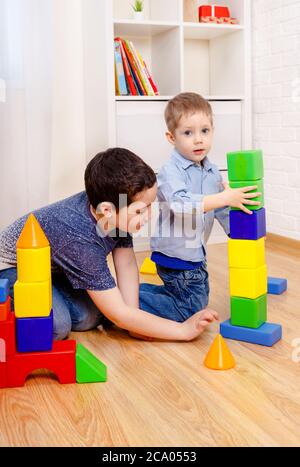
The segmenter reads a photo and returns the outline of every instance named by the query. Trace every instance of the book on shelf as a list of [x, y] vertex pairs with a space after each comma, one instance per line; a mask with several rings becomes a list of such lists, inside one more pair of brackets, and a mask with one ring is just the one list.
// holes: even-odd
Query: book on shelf
[[126, 82], [125, 77], [122, 58], [120, 48], [120, 43], [117, 41], [114, 42], [115, 64], [115, 76], [116, 94], [119, 95], [128, 95], [128, 91]]
[[116, 96], [120, 96], [120, 91], [118, 81], [117, 73], [116, 60], [114, 64], [115, 78], [115, 94]]
[[128, 62], [126, 56], [123, 45], [122, 40], [119, 38], [115, 38], [115, 42], [119, 43], [122, 60], [125, 76], [129, 92], [127, 95], [131, 95], [135, 96], [138, 95], [138, 92], [133, 79]]
[[145, 62], [142, 58], [138, 52], [138, 55], [143, 66], [143, 69], [155, 95], [159, 95], [158, 89], [155, 83], [154, 82], [152, 77], [149, 71]]
[[132, 41], [127, 41], [128, 44], [131, 49], [134, 58], [137, 71], [143, 84], [144, 89], [146, 93], [146, 95], [150, 96], [154, 96], [155, 95], [150, 83], [143, 69], [143, 67], [140, 61], [138, 54]]
[[[117, 37], [116, 36], [115, 41], [118, 45], [123, 67], [125, 81], [127, 85], [127, 94], [121, 94], [121, 90], [119, 78], [119, 75], [116, 70], [116, 95], [131, 95], [152, 96], [159, 95], [158, 89], [144, 60], [139, 52], [131, 41]], [[118, 63], [120, 63], [120, 57], [115, 55], [115, 69], [118, 70]]]
[[128, 42], [129, 41], [120, 39], [122, 42], [125, 52], [127, 58], [132, 71], [132, 73], [136, 82], [138, 86], [139, 94], [142, 95], [147, 95], [146, 91], [140, 78], [135, 61], [135, 59], [132, 52]]

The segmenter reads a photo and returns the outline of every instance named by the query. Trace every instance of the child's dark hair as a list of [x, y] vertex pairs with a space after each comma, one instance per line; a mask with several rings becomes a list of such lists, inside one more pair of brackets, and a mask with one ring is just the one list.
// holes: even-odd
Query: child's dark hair
[[89, 163], [85, 172], [85, 186], [87, 195], [90, 203], [95, 210], [101, 202], [107, 201], [113, 203], [116, 209], [122, 208], [119, 204], [119, 194], [127, 194], [127, 205], [131, 204], [138, 193], [150, 188], [156, 183], [156, 176], [153, 170], [139, 157], [127, 149], [119, 148], [112, 148], [97, 154]]

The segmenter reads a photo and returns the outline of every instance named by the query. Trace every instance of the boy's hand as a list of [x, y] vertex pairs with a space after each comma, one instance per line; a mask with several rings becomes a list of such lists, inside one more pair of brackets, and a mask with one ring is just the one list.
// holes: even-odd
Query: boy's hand
[[257, 186], [251, 186], [233, 189], [229, 185], [228, 183], [223, 183], [224, 188], [225, 188], [222, 194], [225, 204], [232, 207], [238, 208], [248, 214], [253, 214], [253, 212], [245, 207], [244, 204], [252, 205], [255, 206], [259, 206], [261, 203], [258, 201], [251, 201], [251, 199], [260, 196], [261, 192], [247, 193], [256, 189], [257, 189]]
[[211, 309], [207, 308], [196, 313], [182, 324], [183, 328], [183, 338], [182, 340], [186, 341], [190, 341], [194, 339], [200, 335], [210, 323], [214, 322], [215, 320], [218, 321], [219, 319], [218, 313]]

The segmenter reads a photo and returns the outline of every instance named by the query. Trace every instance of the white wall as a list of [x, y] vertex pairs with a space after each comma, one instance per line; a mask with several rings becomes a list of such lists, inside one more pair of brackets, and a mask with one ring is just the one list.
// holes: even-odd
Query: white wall
[[53, 202], [71, 195], [84, 189], [83, 176], [86, 164], [86, 153], [84, 82], [83, 54], [82, 7], [82, 0], [52, 0], [53, 12], [53, 78], [52, 115], [51, 153], [50, 166], [49, 197], [48, 202]]
[[107, 96], [98, 91], [106, 88], [106, 60], [96, 60], [98, 66], [94, 65], [95, 57], [104, 57], [107, 46], [105, 39], [105, 14], [110, 1], [87, 0], [0, 0], [0, 224], [0, 230], [17, 218], [30, 211], [78, 192], [84, 189], [84, 171], [87, 163], [97, 152], [108, 147], [108, 137]]
[[253, 74], [254, 96], [254, 143], [256, 148], [262, 148], [264, 152], [265, 170], [266, 206], [269, 232], [300, 240], [300, 0], [253, 0]]

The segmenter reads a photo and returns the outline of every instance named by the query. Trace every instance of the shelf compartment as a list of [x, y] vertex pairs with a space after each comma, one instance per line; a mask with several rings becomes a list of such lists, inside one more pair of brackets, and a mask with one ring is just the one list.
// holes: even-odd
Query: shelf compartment
[[133, 20], [115, 20], [114, 25], [115, 35], [124, 36], [151, 37], [177, 27], [179, 27], [179, 23], [171, 23], [148, 21], [137, 22]]
[[229, 96], [234, 99], [239, 99], [245, 95], [244, 80], [245, 69], [243, 57], [244, 45], [244, 32], [242, 27], [241, 29], [233, 33], [224, 36], [220, 36], [210, 40], [196, 39], [189, 39], [185, 38], [183, 55], [184, 59], [184, 90], [198, 93], [204, 96], [214, 96], [218, 98], [222, 96]]
[[166, 30], [153, 36], [132, 36], [124, 34], [118, 34], [121, 32], [115, 23], [114, 28], [114, 35], [132, 41], [146, 63], [149, 70], [158, 88], [160, 95], [167, 96], [178, 94], [181, 90], [181, 66], [179, 53], [181, 36], [180, 33], [180, 28], [174, 28]]
[[[181, 21], [182, 4], [182, 0], [143, 0], [144, 8], [144, 19], [147, 21], [176, 22]], [[129, 20], [133, 19], [133, 12], [132, 5], [134, 0], [130, 1], [118, 0], [113, 0], [113, 15], [116, 20]]]
[[[204, 2], [196, 1], [195, 3], [195, 0], [191, 0], [191, 4], [193, 4], [197, 3], [199, 6], [202, 2], [202, 4], [211, 5], [222, 5], [226, 4], [226, 6], [228, 6], [230, 10], [231, 17], [237, 19], [239, 25], [243, 26], [244, 25], [245, 17], [245, 2], [251, 1], [249, 0], [226, 0], [226, 2], [223, 1], [225, 0], [207, 0]], [[194, 16], [196, 20], [193, 24], [198, 23], [198, 7], [196, 7], [196, 11]], [[185, 18], [185, 14], [183, 14], [184, 19]], [[183, 5], [185, 3], [183, 0]], [[203, 24], [207, 24], [205, 23], [200, 23]], [[183, 10], [184, 10], [184, 6], [183, 6]]]
[[217, 24], [195, 23], [184, 23], [184, 39], [191, 39], [210, 40], [222, 36], [236, 32], [244, 29], [244, 27], [239, 25]]

